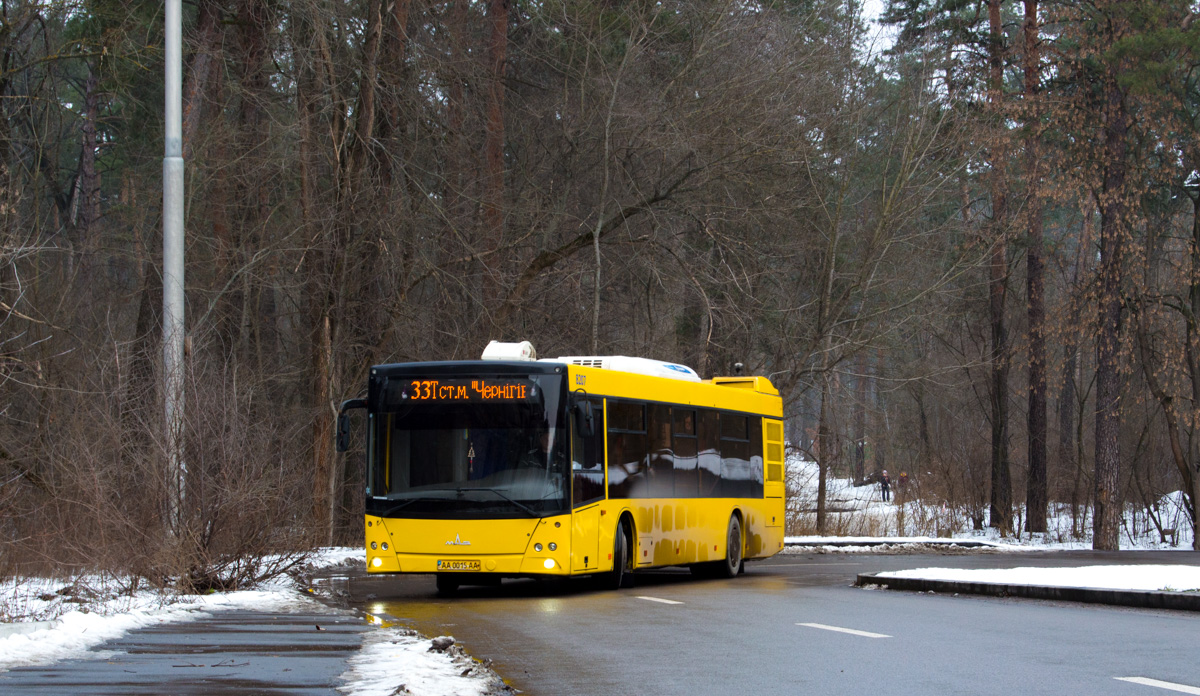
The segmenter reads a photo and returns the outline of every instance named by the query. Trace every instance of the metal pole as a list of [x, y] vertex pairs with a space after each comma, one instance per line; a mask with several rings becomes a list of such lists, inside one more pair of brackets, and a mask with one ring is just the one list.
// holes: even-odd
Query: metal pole
[[186, 466], [183, 456], [184, 376], [184, 162], [182, 154], [182, 105], [181, 0], [166, 0], [165, 11], [165, 154], [163, 164], [163, 368], [166, 435], [169, 525], [178, 531], [183, 501]]

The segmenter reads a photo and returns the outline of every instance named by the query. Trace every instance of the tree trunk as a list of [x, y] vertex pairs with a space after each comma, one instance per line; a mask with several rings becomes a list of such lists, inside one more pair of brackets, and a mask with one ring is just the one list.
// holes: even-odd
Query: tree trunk
[[1044, 251], [1042, 209], [1040, 193], [1042, 171], [1038, 131], [1039, 119], [1038, 102], [1039, 68], [1037, 0], [1024, 0], [1025, 15], [1024, 34], [1024, 90], [1029, 114], [1026, 121], [1026, 143], [1028, 245], [1026, 257], [1027, 275], [1027, 304], [1029, 328], [1028, 439], [1028, 461], [1026, 530], [1031, 533], [1044, 533], [1047, 529], [1047, 474], [1046, 369], [1044, 323]]
[[[407, 52], [407, 27], [410, 4], [410, 0], [395, 0], [391, 6], [391, 21], [386, 23], [386, 30], [383, 35], [385, 60], [381, 78], [385, 103], [384, 107], [385, 115], [381, 124], [379, 142], [385, 146], [398, 150], [403, 146], [398, 140], [406, 131], [403, 107]], [[398, 173], [391, 165], [384, 167], [384, 175], [389, 183], [399, 180]], [[380, 156], [390, 162], [387, 151]]]
[[1082, 279], [1088, 272], [1088, 258], [1093, 237], [1095, 210], [1088, 204], [1084, 209], [1081, 233], [1071, 271], [1071, 283], [1066, 334], [1063, 346], [1063, 379], [1059, 402], [1059, 441], [1058, 454], [1060, 471], [1070, 472], [1072, 483], [1070, 498], [1072, 521], [1072, 535], [1077, 538], [1082, 535], [1079, 519], [1081, 480], [1083, 474], [1081, 448], [1083, 442], [1077, 441], [1077, 433], [1082, 427], [1080, 396], [1079, 388], [1081, 324], [1086, 287]]
[[484, 224], [489, 248], [496, 249], [502, 245], [504, 210], [503, 205], [504, 183], [504, 143], [505, 139], [504, 116], [505, 90], [504, 81], [507, 56], [509, 0], [488, 0], [488, 16], [490, 23], [490, 68], [486, 118]]
[[469, 180], [468, 167], [467, 139], [464, 127], [465, 102], [464, 87], [467, 72], [466, 68], [467, 62], [464, 44], [467, 27], [467, 0], [452, 0], [449, 15], [450, 64], [448, 69], [446, 166], [445, 189], [446, 212], [449, 225], [453, 228], [463, 230], [469, 217], [466, 205], [467, 196], [465, 192]]
[[1191, 266], [1189, 293], [1190, 315], [1186, 317], [1185, 356], [1191, 380], [1192, 404], [1191, 432], [1188, 442], [1191, 484], [1189, 501], [1193, 531], [1193, 549], [1200, 552], [1200, 436], [1195, 411], [1200, 408], [1200, 194], [1193, 201], [1193, 224], [1190, 254]]
[[923, 381], [917, 381], [915, 389], [915, 399], [917, 403], [920, 447], [919, 473], [931, 471], [931, 461], [932, 448], [929, 429], [928, 415], [925, 403], [925, 390]]
[[144, 259], [142, 266], [142, 287], [139, 293], [138, 310], [130, 354], [128, 378], [125, 387], [125, 395], [121, 402], [121, 416], [123, 449], [131, 457], [145, 456], [151, 451], [153, 426], [157, 421], [153, 414], [157, 413], [155, 366], [160, 350], [161, 335], [162, 279], [153, 257]]
[[[1004, 134], [997, 134], [991, 159], [992, 227], [995, 236], [989, 266], [989, 301], [991, 385], [991, 452], [992, 460], [989, 526], [999, 529], [1003, 533], [1011, 532], [1011, 478], [1008, 448], [1008, 377], [1010, 362], [1007, 325], [1005, 319], [1005, 301], [1007, 289], [1007, 246], [1006, 242], [1007, 198], [1005, 179], [1005, 153]], [[987, 0], [990, 32], [989, 43], [989, 103], [998, 116], [1001, 109], [1003, 76], [1003, 30], [1001, 22], [1001, 0]], [[1002, 128], [1002, 119], [997, 118], [997, 129]]]
[[[1061, 473], [1070, 472], [1073, 476], [1079, 467], [1075, 457], [1075, 448], [1074, 435], [1076, 416], [1075, 404], [1077, 397], [1078, 344], [1076, 340], [1068, 339], [1063, 348], [1063, 379], [1058, 401], [1058, 465]], [[1075, 508], [1077, 501], [1072, 499], [1072, 518], [1078, 514]]]
[[1101, 220], [1098, 301], [1095, 449], [1095, 512], [1093, 522], [1093, 548], [1097, 550], [1117, 550], [1119, 546], [1119, 529], [1121, 517], [1121, 503], [1118, 490], [1120, 462], [1120, 345], [1122, 329], [1122, 299], [1121, 294], [1123, 249], [1129, 223], [1126, 218], [1125, 189], [1128, 120], [1123, 90], [1118, 83], [1116, 69], [1110, 68], [1105, 81], [1104, 130], [1104, 169], [1100, 205]]
[[[94, 255], [96, 248], [97, 226], [100, 216], [100, 176], [96, 166], [98, 142], [97, 126], [99, 118], [99, 81], [91, 67], [85, 80], [84, 111], [84, 119], [81, 127], [82, 133], [82, 149], [79, 168], [80, 183], [78, 187], [78, 220], [77, 225], [82, 237], [85, 267], [95, 265]], [[83, 280], [87, 283], [89, 279], [85, 276]]]
[[207, 0], [199, 3], [199, 14], [197, 22], [198, 39], [183, 89], [182, 134], [183, 155], [186, 160], [191, 160], [194, 150], [196, 135], [199, 131], [203, 109], [203, 96], [207, 91], [210, 79], [215, 74], [212, 68], [215, 61], [216, 48], [219, 44], [223, 31], [221, 20], [221, 8], [216, 0]]
[[866, 374], [868, 369], [865, 351], [859, 354], [856, 382], [856, 391], [854, 407], [854, 467], [853, 476], [855, 483], [861, 483], [865, 475], [866, 420], [867, 378]]
[[[328, 405], [332, 372], [332, 332], [330, 313], [333, 282], [329, 267], [330, 246], [328, 225], [319, 219], [318, 200], [316, 138], [320, 99], [317, 78], [319, 69], [312, 65], [304, 54], [297, 53], [297, 117], [299, 129], [298, 164], [300, 214], [304, 237], [313, 240], [304, 257], [309, 332], [308, 347], [310, 371], [308, 375], [309, 405], [312, 415], [311, 432], [312, 484], [311, 530], [315, 544], [331, 544], [333, 537], [331, 476], [333, 470], [332, 431], [332, 415]], [[293, 46], [308, 46], [310, 38], [320, 43], [321, 27], [297, 19], [293, 25]]]
[[345, 214], [347, 206], [352, 208], [361, 194], [360, 179], [371, 149], [371, 144], [376, 128], [376, 97], [383, 24], [381, 0], [369, 0], [367, 11], [367, 21], [360, 74], [358, 99], [355, 111], [354, 136], [342, 173], [340, 203]]
[[818, 489], [816, 519], [817, 534], [825, 534], [827, 525], [827, 483], [828, 473], [835, 464], [839, 451], [832, 423], [832, 376], [830, 371], [826, 370], [823, 375], [818, 433]]
[[313, 527], [319, 544], [328, 546], [333, 544], [336, 499], [334, 493], [336, 478], [336, 470], [332, 448], [333, 428], [333, 418], [330, 408], [330, 389], [333, 379], [332, 350], [332, 319], [327, 315], [322, 317], [315, 329], [312, 343], [314, 372], [313, 393], [314, 414], [313, 429], [314, 482], [313, 499]]

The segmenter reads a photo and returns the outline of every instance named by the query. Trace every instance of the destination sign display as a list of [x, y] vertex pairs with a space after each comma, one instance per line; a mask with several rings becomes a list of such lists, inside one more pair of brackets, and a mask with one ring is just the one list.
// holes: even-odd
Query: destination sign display
[[393, 388], [398, 390], [400, 401], [421, 402], [512, 402], [527, 401], [537, 396], [537, 385], [527, 380], [485, 378], [473, 379], [414, 379], [401, 381]]

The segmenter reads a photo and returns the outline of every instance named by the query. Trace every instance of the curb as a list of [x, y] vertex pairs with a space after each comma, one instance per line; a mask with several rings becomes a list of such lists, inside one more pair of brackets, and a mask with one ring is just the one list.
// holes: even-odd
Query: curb
[[1152, 609], [1167, 609], [1200, 612], [1200, 593], [1177, 593], [1087, 588], [949, 581], [914, 578], [879, 577], [874, 572], [857, 575], [855, 586], [878, 585], [885, 589], [927, 592], [973, 594], [1001, 597], [1017, 597], [1029, 599], [1066, 601]]
[[1004, 548], [1004, 546], [992, 543], [969, 540], [942, 540], [900, 541], [894, 540], [866, 541], [824, 541], [820, 543], [798, 542], [785, 542], [785, 547], [823, 547], [827, 546], [844, 547], [904, 546], [912, 545], [941, 546], [967, 548]]

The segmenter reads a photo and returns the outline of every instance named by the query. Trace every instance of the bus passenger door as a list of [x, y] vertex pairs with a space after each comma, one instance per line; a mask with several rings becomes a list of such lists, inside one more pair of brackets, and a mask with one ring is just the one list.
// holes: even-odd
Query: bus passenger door
[[571, 416], [572, 499], [571, 566], [572, 572], [598, 571], [601, 566], [600, 554], [598, 546], [601, 502], [605, 498], [604, 463], [604, 425], [603, 402], [596, 399], [579, 399], [573, 404]]

